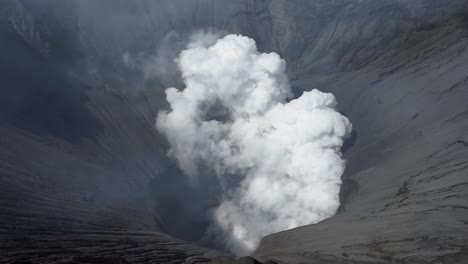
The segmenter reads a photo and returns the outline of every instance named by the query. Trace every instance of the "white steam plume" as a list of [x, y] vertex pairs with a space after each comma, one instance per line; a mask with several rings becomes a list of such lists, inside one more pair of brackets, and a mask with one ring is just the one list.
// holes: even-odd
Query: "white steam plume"
[[204, 168], [211, 168], [217, 175], [223, 189], [224, 194], [213, 214], [214, 225], [226, 233], [226, 245], [239, 254], [254, 250], [261, 238], [271, 233], [321, 221], [333, 215], [339, 206], [340, 179], [346, 163], [341, 158], [340, 148], [351, 129], [350, 121], [335, 110], [336, 102], [333, 95], [315, 90], [304, 92], [302, 96], [288, 102], [292, 95], [285, 71], [285, 62], [275, 53], [258, 53], [254, 40], [240, 35], [228, 35], [209, 46], [193, 44], [181, 53], [177, 61], [186, 86], [182, 91], [172, 88], [165, 90], [171, 110], [167, 112], [160, 112], [157, 118], [157, 127], [167, 138], [171, 147], [169, 155], [177, 160], [180, 167], [186, 174], [196, 177], [207, 173]]

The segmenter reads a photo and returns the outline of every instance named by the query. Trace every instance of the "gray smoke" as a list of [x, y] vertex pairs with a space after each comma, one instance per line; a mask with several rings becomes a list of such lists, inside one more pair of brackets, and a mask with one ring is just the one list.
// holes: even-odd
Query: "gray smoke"
[[214, 44], [223, 34], [219, 31], [209, 30], [200, 30], [190, 33], [183, 33], [173, 30], [171, 30], [163, 36], [154, 49], [140, 51], [135, 54], [126, 51], [122, 56], [123, 64], [128, 68], [142, 72], [142, 77], [146, 80], [154, 79], [164, 85], [170, 86], [179, 84], [180, 78], [180, 71], [176, 62], [174, 59], [179, 55], [181, 51], [185, 49], [202, 45], [205, 46]]
[[195, 181], [214, 172], [223, 191], [219, 206], [213, 210], [213, 228], [223, 232], [226, 246], [239, 254], [254, 250], [261, 238], [271, 233], [303, 225], [315, 223], [334, 215], [339, 206], [340, 179], [345, 166], [340, 151], [343, 141], [352, 130], [349, 120], [335, 110], [337, 104], [333, 95], [315, 90], [304, 92], [301, 97], [291, 100], [292, 94], [285, 71], [285, 62], [275, 53], [258, 53], [254, 40], [240, 35], [228, 35], [216, 41], [194, 41], [179, 55], [177, 62], [186, 87], [181, 90], [169, 88], [165, 91], [171, 110], [158, 113], [156, 125], [158, 130], [166, 136], [171, 146], [169, 155], [177, 161], [181, 170]]

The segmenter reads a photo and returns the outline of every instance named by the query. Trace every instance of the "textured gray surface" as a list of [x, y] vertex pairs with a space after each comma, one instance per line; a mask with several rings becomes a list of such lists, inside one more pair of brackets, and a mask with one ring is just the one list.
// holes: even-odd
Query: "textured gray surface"
[[[255, 39], [261, 51], [276, 51], [288, 62], [288, 73], [296, 93], [314, 88], [334, 92], [340, 104], [340, 108], [352, 121], [355, 131], [344, 152], [348, 163], [342, 195], [343, 205], [338, 215], [321, 223], [270, 235], [264, 239], [253, 256], [266, 263], [269, 258], [286, 263], [468, 263], [468, 136], [468, 3], [462, 0], [250, 1], [73, 1], [6, 1], [0, 4], [0, 63], [2, 88], [0, 100], [0, 263], [27, 261], [31, 263], [162, 263], [206, 262], [220, 254], [168, 236], [164, 233], [197, 242], [201, 237], [207, 220], [202, 217], [213, 204], [213, 197], [203, 197], [203, 190], [194, 190], [165, 156], [166, 144], [152, 126], [157, 110], [165, 107], [163, 91], [166, 86], [178, 84], [171, 75], [145, 76], [140, 68], [125, 63], [124, 54], [139, 58], [153, 57], [161, 44], [173, 38], [179, 43], [193, 30], [210, 28], [231, 33], [242, 33]], [[220, 259], [216, 263], [256, 263], [253, 259]], [[181, 44], [174, 44], [163, 52], [176, 53]]]

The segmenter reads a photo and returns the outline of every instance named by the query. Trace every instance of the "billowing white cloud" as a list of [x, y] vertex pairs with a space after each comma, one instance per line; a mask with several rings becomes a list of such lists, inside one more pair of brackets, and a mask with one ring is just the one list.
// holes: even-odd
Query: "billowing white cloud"
[[258, 53], [254, 40], [240, 35], [228, 35], [214, 42], [195, 41], [182, 52], [177, 60], [186, 87], [182, 91], [172, 87], [166, 90], [170, 110], [158, 113], [156, 128], [168, 138], [171, 148], [168, 154], [176, 160], [183, 172], [195, 178], [208, 173], [207, 168], [216, 174], [223, 191], [219, 206], [213, 210], [213, 226], [225, 233], [225, 244], [238, 254], [254, 250], [262, 237], [271, 233], [321, 221], [333, 215], [339, 207], [339, 193], [342, 175], [345, 165], [340, 152], [343, 141], [352, 130], [349, 120], [335, 110], [336, 102], [333, 95], [315, 90], [304, 92], [301, 97], [291, 100], [292, 94], [285, 71], [285, 62], [275, 53]]

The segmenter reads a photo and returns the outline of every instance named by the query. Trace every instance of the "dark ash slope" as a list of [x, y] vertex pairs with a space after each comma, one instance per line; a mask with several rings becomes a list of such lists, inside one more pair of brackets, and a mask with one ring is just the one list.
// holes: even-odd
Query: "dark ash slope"
[[[163, 91], [166, 86], [179, 84], [171, 64], [161, 74], [145, 75], [143, 65], [159, 52], [170, 58], [179, 51], [191, 31], [210, 28], [254, 37], [261, 51], [276, 51], [288, 62], [288, 73], [296, 93], [314, 88], [333, 92], [339, 100], [341, 110], [351, 119], [355, 130], [344, 151], [348, 164], [342, 191], [342, 207], [338, 215], [321, 223], [270, 235], [263, 240], [253, 257], [266, 263], [270, 259], [286, 263], [468, 263], [468, 2], [461, 0], [418, 0], [210, 1], [66, 1], [4, 0], [0, 5], [0, 78], [2, 86], [0, 100], [0, 263], [199, 263], [214, 260], [219, 263], [230, 263], [235, 260], [215, 258], [221, 254], [182, 240], [197, 242], [202, 238], [206, 222], [206, 210], [214, 205], [216, 197], [205, 197], [206, 190], [193, 188], [165, 155], [167, 144], [153, 127], [156, 111], [165, 107]], [[244, 259], [237, 263], [247, 263], [254, 260]]]

